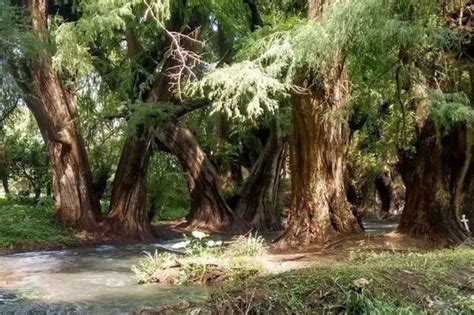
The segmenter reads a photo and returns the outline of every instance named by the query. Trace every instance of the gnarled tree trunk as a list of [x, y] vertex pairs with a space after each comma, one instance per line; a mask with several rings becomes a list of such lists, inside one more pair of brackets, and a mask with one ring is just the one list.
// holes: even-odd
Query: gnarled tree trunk
[[276, 120], [274, 120], [270, 137], [267, 141], [267, 143], [259, 158], [253, 167], [250, 175], [246, 182], [242, 187], [239, 194], [240, 198], [235, 208], [235, 213], [248, 222], [253, 229], [260, 230], [269, 230], [274, 231], [282, 229], [281, 214], [281, 208], [278, 204], [278, 195], [281, 172], [284, 161], [284, 145], [280, 129]]
[[137, 135], [128, 136], [125, 142], [115, 176], [111, 196], [110, 210], [104, 222], [105, 226], [114, 234], [127, 238], [148, 241], [153, 240], [153, 235], [148, 215], [146, 195], [147, 189], [147, 176], [150, 158], [152, 151], [151, 145], [152, 135], [145, 131], [139, 139]]
[[[349, 95], [349, 88], [343, 61], [319, 70], [323, 81], [319, 86], [309, 87], [307, 93], [302, 95], [296, 94], [292, 96], [293, 114], [292, 123], [293, 127], [290, 145], [291, 155], [291, 169], [292, 199], [287, 226], [284, 233], [279, 240], [279, 244], [283, 246], [291, 245], [296, 246], [314, 243], [325, 243], [344, 234], [355, 233], [362, 230], [347, 199], [346, 189], [347, 165], [347, 153], [349, 138], [349, 132], [346, 119], [341, 117], [342, 109]], [[323, 0], [310, 0], [308, 8], [309, 19], [314, 20], [318, 18], [329, 1]], [[305, 78], [300, 81], [305, 83]]]
[[343, 118], [339, 117], [341, 109], [347, 98], [348, 88], [343, 66], [337, 66], [326, 73], [324, 85], [304, 95], [294, 95], [292, 99], [293, 109], [293, 130], [291, 140], [291, 167], [292, 199], [287, 228], [279, 241], [282, 245], [305, 245], [311, 243], [324, 243], [341, 235], [362, 231], [360, 226], [347, 199], [346, 186], [348, 135], [348, 129]]
[[392, 169], [392, 170], [381, 175], [376, 177], [375, 182], [375, 187], [380, 200], [380, 217], [384, 219], [392, 218], [397, 217], [402, 213], [404, 207], [405, 195], [405, 187], [401, 175], [397, 169]]
[[178, 158], [184, 170], [188, 173], [189, 179], [189, 186], [191, 201], [191, 211], [187, 219], [189, 224], [194, 227], [207, 229], [217, 231], [225, 231], [233, 233], [239, 233], [247, 231], [250, 228], [230, 209], [220, 191], [217, 172], [205, 153], [199, 145], [196, 139], [189, 129], [182, 124], [178, 122], [165, 128], [161, 129], [158, 135], [159, 141], [173, 154]]
[[[51, 58], [46, 49], [41, 52], [36, 60], [30, 61], [31, 65], [17, 65], [13, 59], [8, 62], [12, 67], [14, 77], [26, 96], [25, 100], [27, 105], [32, 112], [46, 141], [52, 169], [52, 189], [54, 194], [55, 216], [62, 225], [70, 227], [90, 230], [96, 227], [97, 218], [100, 214], [99, 203], [94, 197], [92, 186], [92, 178], [84, 143], [81, 133], [75, 97], [71, 91], [63, 86], [51, 66]], [[48, 41], [47, 34], [47, 19], [48, 5], [46, 0], [33, 0], [28, 2], [28, 7], [31, 13], [33, 30], [38, 40], [47, 45]]]
[[399, 231], [414, 237], [428, 237], [433, 239], [445, 241], [450, 244], [456, 244], [466, 240], [467, 232], [460, 222], [462, 213], [467, 205], [465, 201], [467, 167], [471, 164], [473, 130], [462, 127], [458, 127], [451, 131], [451, 136], [446, 137], [435, 123], [429, 119], [425, 124], [418, 136], [416, 144], [416, 154], [401, 159], [401, 169], [406, 188], [405, 206], [400, 222]]

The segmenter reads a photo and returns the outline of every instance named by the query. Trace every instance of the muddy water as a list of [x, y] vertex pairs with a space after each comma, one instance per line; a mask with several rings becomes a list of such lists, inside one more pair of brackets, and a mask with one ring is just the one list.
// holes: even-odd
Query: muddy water
[[197, 301], [206, 298], [207, 293], [205, 288], [193, 287], [178, 287], [174, 286], [162, 287], [155, 285], [137, 285], [129, 268], [140, 259], [144, 251], [161, 250], [170, 244], [155, 245], [111, 246], [102, 246], [86, 249], [72, 249], [56, 251], [42, 251], [0, 256], [0, 314], [131, 314], [149, 309], [155, 309], [171, 304], [179, 304], [185, 301]]

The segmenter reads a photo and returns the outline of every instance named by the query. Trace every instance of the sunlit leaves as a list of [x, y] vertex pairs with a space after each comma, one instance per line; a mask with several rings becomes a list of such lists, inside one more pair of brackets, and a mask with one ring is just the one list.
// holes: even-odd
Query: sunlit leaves
[[213, 112], [217, 111], [226, 113], [228, 117], [236, 119], [244, 119], [246, 118], [255, 119], [264, 114], [265, 111], [274, 112], [278, 107], [280, 101], [286, 97], [290, 87], [266, 74], [260, 66], [252, 62], [244, 62], [233, 66], [225, 67], [212, 73], [199, 83], [194, 89], [196, 93], [204, 95], [213, 102]]

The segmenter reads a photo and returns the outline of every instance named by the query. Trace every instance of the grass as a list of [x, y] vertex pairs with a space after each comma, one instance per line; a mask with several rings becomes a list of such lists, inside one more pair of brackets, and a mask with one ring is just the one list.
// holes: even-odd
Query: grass
[[49, 201], [38, 204], [26, 201], [13, 201], [4, 199], [0, 199], [0, 249], [13, 249], [17, 250], [24, 249], [45, 247], [49, 245], [66, 245], [73, 242], [75, 238], [74, 232], [68, 229], [65, 229], [56, 224], [52, 218], [52, 207]]
[[262, 268], [254, 257], [263, 254], [264, 246], [263, 239], [257, 235], [241, 236], [233, 240], [229, 246], [225, 247], [223, 242], [209, 239], [207, 234], [195, 230], [191, 237], [182, 242], [175, 245], [175, 249], [184, 251], [182, 255], [167, 253], [145, 253], [145, 257], [137, 264], [131, 267], [138, 283], [158, 282], [163, 283], [172, 283], [180, 285], [197, 284], [206, 284], [224, 281], [234, 281], [246, 279], [260, 274]]
[[345, 262], [337, 263], [331, 266], [305, 269], [248, 281], [239, 281], [223, 286], [214, 292], [210, 300], [210, 307], [224, 313], [228, 312], [258, 314], [284, 314], [288, 313], [299, 314], [442, 314], [474, 314], [474, 248], [459, 248], [455, 250], [444, 250], [427, 253], [393, 254], [355, 254]]

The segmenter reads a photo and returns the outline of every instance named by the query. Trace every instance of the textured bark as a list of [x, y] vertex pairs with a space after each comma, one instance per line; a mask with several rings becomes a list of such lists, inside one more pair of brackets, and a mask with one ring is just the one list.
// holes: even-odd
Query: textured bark
[[317, 89], [313, 88], [308, 95], [293, 95], [293, 129], [291, 141], [291, 166], [292, 200], [288, 221], [288, 225], [280, 240], [283, 244], [296, 245], [303, 245], [311, 243], [323, 243], [331, 240], [341, 235], [362, 231], [347, 199], [346, 190], [348, 131], [344, 119], [338, 116], [347, 98], [348, 88], [342, 66], [331, 69], [325, 76], [325, 84]]
[[463, 202], [466, 191], [466, 166], [471, 164], [472, 156], [472, 130], [464, 127], [452, 130], [449, 137], [445, 137], [433, 121], [426, 121], [418, 136], [416, 144], [416, 153], [401, 160], [402, 175], [406, 186], [406, 195], [405, 206], [400, 222], [399, 231], [414, 237], [426, 237], [444, 241], [450, 244], [457, 244], [467, 239], [467, 232], [460, 223], [461, 214], [467, 205]]
[[189, 224], [194, 227], [203, 228], [216, 231], [225, 231], [231, 233], [240, 233], [248, 231], [249, 227], [246, 223], [234, 214], [227, 204], [219, 189], [218, 175], [216, 170], [190, 130], [180, 123], [174, 123], [174, 124], [160, 130], [158, 136], [159, 141], [173, 154], [178, 158], [184, 170], [188, 173], [189, 179], [189, 186], [191, 202], [191, 211], [187, 219]]
[[[15, 70], [14, 75], [26, 96], [25, 100], [27, 105], [32, 112], [44, 137], [47, 144], [52, 170], [52, 189], [54, 194], [55, 216], [62, 225], [75, 228], [88, 229], [94, 229], [99, 215], [99, 203], [94, 197], [92, 186], [92, 178], [78, 119], [75, 96], [71, 91], [64, 87], [53, 70], [51, 64], [51, 58], [46, 51], [42, 51], [27, 70], [20, 74], [19, 68], [26, 69], [22, 64], [21, 68], [14, 65], [14, 61], [9, 62]], [[33, 0], [28, 2], [32, 18], [32, 27], [37, 38], [47, 45], [47, 0]]]
[[468, 220], [468, 225], [471, 237], [474, 237], [474, 164], [471, 164], [466, 183], [466, 192], [463, 197], [463, 207], [460, 212], [461, 216], [465, 214], [465, 218]]
[[236, 214], [250, 224], [253, 229], [265, 231], [266, 230], [276, 231], [282, 229], [281, 214], [281, 207], [278, 203], [278, 195], [281, 173], [284, 161], [284, 144], [278, 124], [274, 121], [271, 135], [265, 147], [256, 163], [253, 167], [250, 175], [245, 183], [242, 187], [239, 194], [240, 197], [235, 209]]
[[309, 0], [308, 7], [308, 15], [311, 20], [313, 20], [319, 18], [323, 11], [325, 7], [326, 6], [327, 6], [330, 1], [322, 0]]
[[126, 238], [147, 241], [154, 239], [148, 216], [146, 194], [147, 175], [150, 157], [151, 157], [151, 134], [145, 132], [142, 139], [134, 135], [128, 137], [127, 136], [114, 180], [111, 198], [110, 210], [104, 223], [111, 232]]
[[[349, 138], [349, 131], [345, 117], [341, 117], [342, 109], [348, 98], [349, 88], [343, 60], [319, 71], [323, 82], [318, 86], [309, 87], [306, 94], [296, 94], [292, 96], [292, 124], [293, 128], [290, 145], [291, 155], [291, 169], [292, 199], [287, 226], [284, 233], [279, 240], [280, 246], [299, 246], [315, 243], [325, 243], [342, 235], [359, 232], [362, 228], [353, 213], [352, 207], [348, 201], [346, 192], [347, 172], [347, 154]], [[310, 0], [308, 13], [310, 21], [317, 19], [330, 1]], [[303, 78], [301, 86], [308, 86]]]
[[375, 187], [380, 200], [381, 205], [380, 212], [380, 217], [385, 219], [399, 216], [402, 212], [404, 207], [405, 195], [405, 188], [402, 177], [398, 170], [394, 169], [391, 171], [386, 173], [379, 176], [375, 179]]

